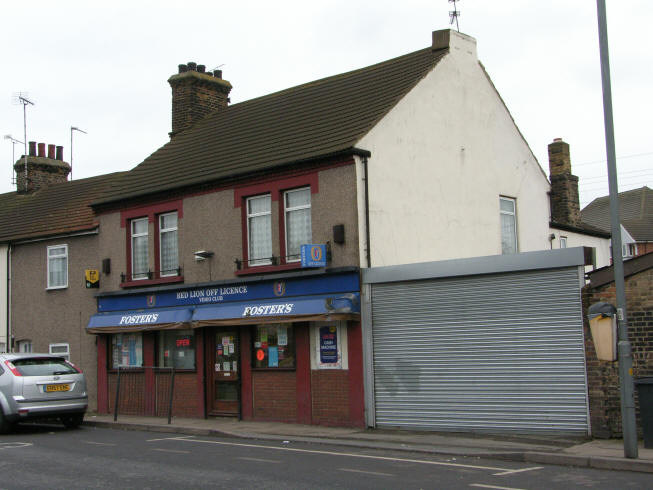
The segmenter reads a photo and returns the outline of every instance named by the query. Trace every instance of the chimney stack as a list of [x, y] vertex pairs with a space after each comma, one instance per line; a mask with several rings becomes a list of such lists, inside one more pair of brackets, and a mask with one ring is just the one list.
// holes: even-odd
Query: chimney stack
[[573, 226], [577, 226], [581, 225], [579, 196], [578, 185], [578, 177], [571, 174], [571, 162], [569, 145], [560, 138], [556, 138], [548, 147], [551, 189], [550, 197], [551, 209], [551, 222], [559, 224]]
[[232, 86], [228, 81], [222, 79], [222, 74], [220, 70], [207, 73], [205, 65], [198, 65], [194, 62], [178, 65], [178, 73], [170, 77], [168, 81], [172, 89], [172, 131], [168, 134], [172, 138], [180, 132], [189, 128], [210, 113], [227, 107], [229, 102], [228, 96]]
[[48, 145], [46, 154], [46, 145], [43, 143], [37, 143], [30, 140], [27, 161], [27, 176], [25, 170], [25, 156], [22, 156], [14, 165], [14, 169], [16, 173], [17, 192], [21, 194], [33, 192], [49, 185], [66, 182], [71, 169], [69, 164], [63, 161], [63, 146]]

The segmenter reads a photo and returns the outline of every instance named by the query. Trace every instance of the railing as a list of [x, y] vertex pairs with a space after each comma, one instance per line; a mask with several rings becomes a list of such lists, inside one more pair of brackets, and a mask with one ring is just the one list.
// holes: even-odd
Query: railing
[[174, 394], [175, 367], [168, 368], [148, 366], [144, 367], [131, 367], [119, 366], [117, 370], [114, 406], [114, 423], [117, 419], [120, 409], [132, 414], [143, 415], [158, 415], [163, 411], [167, 412], [168, 424], [171, 424]]

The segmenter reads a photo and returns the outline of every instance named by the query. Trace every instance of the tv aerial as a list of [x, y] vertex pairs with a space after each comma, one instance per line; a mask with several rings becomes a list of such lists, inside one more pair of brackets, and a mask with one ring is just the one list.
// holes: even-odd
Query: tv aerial
[[453, 6], [454, 10], [449, 12], [450, 24], [453, 24], [455, 21], [457, 31], [460, 32], [458, 20], [459, 15], [460, 17], [460, 12], [457, 8], [457, 4], [456, 2], [461, 0], [447, 0], [450, 2], [448, 3], [453, 3]]

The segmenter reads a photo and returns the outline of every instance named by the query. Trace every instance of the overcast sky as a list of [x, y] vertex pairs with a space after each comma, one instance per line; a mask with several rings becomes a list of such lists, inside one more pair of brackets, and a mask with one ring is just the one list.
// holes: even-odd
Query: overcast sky
[[[186, 2], [119, 0], [109, 2], [24, 0], [3, 4], [0, 26], [0, 44], [4, 52], [0, 82], [0, 134], [23, 140], [23, 109], [11, 99], [20, 91], [36, 104], [27, 108], [28, 140], [64, 146], [64, 160], [70, 161], [70, 127], [75, 125], [89, 134], [74, 134], [73, 179], [132, 168], [167, 141], [171, 123], [171, 91], [167, 81], [181, 63], [194, 61], [210, 69], [221, 66], [224, 78], [232, 83], [231, 102], [235, 103], [323, 77], [363, 67], [429, 46], [432, 31], [449, 27], [449, 12], [453, 5], [446, 0], [304, 1], [201, 1]], [[596, 8], [595, 0], [522, 0], [514, 1], [462, 0], [458, 2], [460, 31], [476, 38], [480, 58], [538, 160], [548, 174], [547, 144], [559, 136], [570, 144], [574, 174], [580, 176], [581, 206], [608, 192]], [[613, 98], [620, 191], [648, 185], [653, 188], [653, 52], [649, 31], [653, 17], [653, 0], [607, 1]], [[13, 192], [12, 143], [4, 138], [0, 144], [0, 192]], [[21, 146], [15, 146], [15, 160], [24, 152]]]

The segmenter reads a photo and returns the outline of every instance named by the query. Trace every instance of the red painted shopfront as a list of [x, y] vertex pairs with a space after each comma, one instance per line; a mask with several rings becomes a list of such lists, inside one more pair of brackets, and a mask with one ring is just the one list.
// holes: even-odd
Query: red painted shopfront
[[[173, 417], [196, 417], [230, 416], [242, 419], [336, 426], [364, 427], [362, 342], [357, 272], [346, 272], [270, 280], [196, 286], [149, 292], [105, 294], [98, 298], [98, 314], [91, 319], [89, 331], [98, 335], [98, 411], [112, 414], [116, 409], [117, 380], [120, 373], [118, 414], [165, 416], [171, 405]], [[196, 302], [191, 298], [207, 298], [211, 301]], [[174, 386], [171, 391], [173, 366]]]

